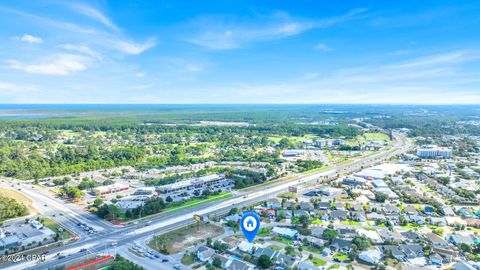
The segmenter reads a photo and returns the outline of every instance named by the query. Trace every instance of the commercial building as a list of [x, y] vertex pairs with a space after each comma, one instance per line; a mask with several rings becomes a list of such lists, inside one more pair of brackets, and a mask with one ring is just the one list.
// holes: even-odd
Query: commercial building
[[134, 193], [131, 195], [138, 196], [152, 196], [156, 195], [155, 187], [141, 187], [137, 189], [136, 189]]
[[155, 187], [159, 193], [172, 193], [184, 191], [194, 189], [199, 189], [203, 188], [207, 186], [215, 185], [227, 180], [223, 174], [214, 174], [210, 175], [176, 182], [174, 183]]
[[417, 156], [421, 158], [452, 158], [453, 154], [452, 153], [452, 149], [447, 147], [441, 147], [434, 145], [428, 145], [421, 148], [417, 149]]
[[127, 190], [129, 189], [129, 186], [125, 184], [111, 184], [113, 185], [104, 186], [100, 186], [93, 189], [94, 194], [98, 196], [103, 195], [114, 193]]

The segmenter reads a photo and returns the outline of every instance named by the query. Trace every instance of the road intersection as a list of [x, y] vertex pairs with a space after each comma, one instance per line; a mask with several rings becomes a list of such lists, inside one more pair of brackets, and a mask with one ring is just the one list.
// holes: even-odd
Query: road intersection
[[60, 211], [66, 220], [59, 221], [68, 228], [76, 227], [76, 222], [83, 222], [99, 228], [98, 234], [85, 236], [74, 242], [51, 250], [44, 262], [21, 262], [5, 264], [0, 268], [12, 270], [21, 269], [48, 269], [55, 266], [69, 264], [85, 257], [90, 253], [100, 254], [115, 253], [117, 249], [125, 251], [125, 246], [139, 240], [149, 237], [154, 234], [160, 234], [188, 224], [193, 223], [193, 214], [210, 216], [226, 212], [233, 207], [240, 207], [250, 205], [255, 202], [262, 201], [286, 191], [289, 186], [295, 186], [300, 189], [324, 179], [329, 179], [341, 174], [347, 174], [389, 159], [389, 158], [408, 151], [410, 144], [404, 135], [394, 132], [393, 135], [395, 144], [385, 151], [367, 157], [359, 158], [351, 162], [332, 167], [325, 170], [299, 176], [292, 180], [275, 182], [268, 185], [263, 185], [245, 192], [240, 192], [236, 195], [225, 200], [197, 206], [197, 207], [174, 212], [153, 218], [149, 223], [143, 222], [128, 227], [118, 228], [88, 214], [81, 214], [76, 212], [69, 206], [62, 204], [41, 192], [33, 192], [25, 183], [22, 187], [23, 192], [37, 200], [52, 206], [56, 211]]

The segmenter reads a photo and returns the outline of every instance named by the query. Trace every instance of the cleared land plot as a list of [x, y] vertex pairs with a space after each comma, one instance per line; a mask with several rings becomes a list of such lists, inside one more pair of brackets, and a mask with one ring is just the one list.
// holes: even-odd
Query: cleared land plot
[[11, 198], [22, 204], [26, 206], [29, 214], [36, 214], [37, 212], [35, 208], [33, 207], [31, 199], [30, 199], [24, 195], [12, 189], [10, 189], [0, 188], [0, 196]]
[[164, 234], [155, 236], [148, 244], [149, 247], [162, 253], [167, 254], [172, 254], [184, 251], [187, 248], [204, 241], [208, 238], [213, 238], [220, 235], [224, 233], [224, 229], [220, 227], [210, 224], [204, 223], [200, 223], [197, 228], [196, 224], [189, 225], [169, 232]]
[[60, 240], [64, 240], [68, 239], [72, 237], [72, 234], [68, 231], [66, 230], [57, 223], [51, 219], [49, 218], [43, 218], [41, 219], [45, 227], [50, 229], [51, 230], [56, 233], [58, 233], [59, 237]]

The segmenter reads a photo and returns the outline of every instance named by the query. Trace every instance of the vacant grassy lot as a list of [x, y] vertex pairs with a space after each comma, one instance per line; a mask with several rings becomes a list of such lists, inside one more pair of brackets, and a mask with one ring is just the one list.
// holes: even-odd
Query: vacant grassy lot
[[32, 206], [32, 202], [29, 198], [17, 191], [12, 189], [0, 188], [0, 196], [11, 198], [22, 204], [26, 206], [29, 214], [35, 214], [37, 213], [36, 209]]
[[376, 132], [378, 133], [365, 133], [364, 136], [367, 141], [390, 141], [390, 139], [388, 135], [387, 134]]
[[68, 231], [63, 228], [57, 223], [51, 219], [49, 218], [43, 218], [41, 219], [45, 227], [48, 228], [54, 232], [59, 234], [59, 240], [64, 240], [68, 239], [72, 237], [72, 234]]
[[221, 194], [209, 196], [207, 199], [201, 199], [199, 198], [186, 201], [187, 202], [174, 203], [168, 206], [164, 212], [167, 212], [182, 209], [191, 208], [199, 205], [213, 202], [229, 198], [233, 196], [231, 193], [223, 192], [219, 193]]
[[338, 261], [343, 262], [347, 260], [349, 260], [349, 258], [346, 254], [340, 253], [336, 253], [331, 257], [334, 259], [338, 259]]
[[200, 223], [197, 230], [197, 225], [195, 224], [190, 225], [171, 231], [167, 233], [155, 236], [152, 240], [148, 245], [153, 249], [165, 254], [172, 254], [180, 252], [193, 245], [203, 242], [208, 238], [213, 238], [220, 235], [224, 232], [223, 228], [213, 225], [205, 223]]
[[314, 265], [315, 266], [324, 266], [326, 263], [326, 261], [315, 257], [314, 256], [311, 260], [311, 261]]

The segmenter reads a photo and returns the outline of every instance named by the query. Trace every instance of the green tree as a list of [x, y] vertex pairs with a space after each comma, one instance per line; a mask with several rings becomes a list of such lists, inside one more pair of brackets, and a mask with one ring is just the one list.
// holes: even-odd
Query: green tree
[[273, 264], [272, 259], [271, 261], [270, 257], [265, 254], [263, 254], [258, 258], [257, 263], [258, 266], [263, 269], [267, 269], [271, 267]]
[[376, 201], [381, 203], [385, 202], [388, 198], [388, 195], [384, 193], [380, 192], [376, 192], [375, 195], [375, 199]]
[[332, 240], [336, 239], [338, 235], [338, 231], [334, 229], [333, 229], [328, 228], [323, 231], [322, 236], [323, 238], [331, 242]]
[[215, 257], [214, 258], [212, 262], [212, 265], [216, 267], [220, 268], [222, 267], [222, 263], [221, 259], [217, 256]]

